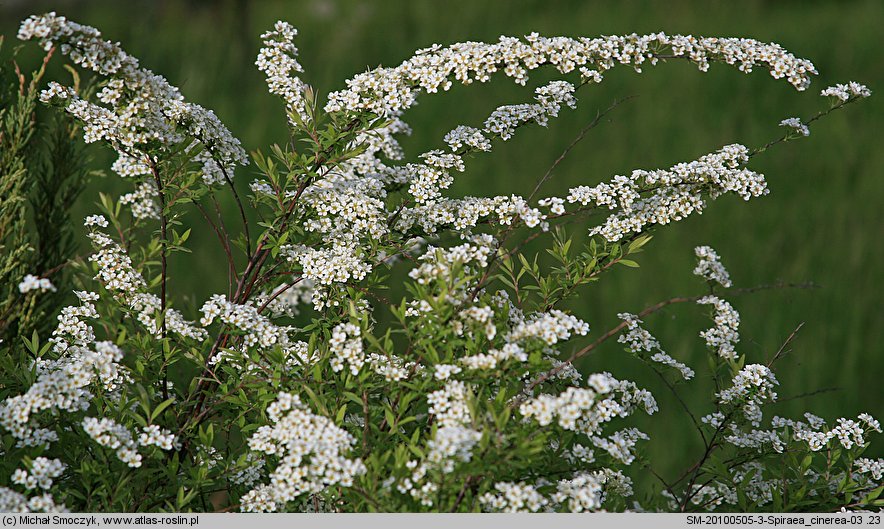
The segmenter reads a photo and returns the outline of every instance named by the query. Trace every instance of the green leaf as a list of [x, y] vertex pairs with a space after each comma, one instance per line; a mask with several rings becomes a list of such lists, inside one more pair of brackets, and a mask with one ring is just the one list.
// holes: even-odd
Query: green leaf
[[170, 406], [176, 399], [172, 397], [160, 403], [151, 413], [150, 416], [150, 422], [152, 423], [160, 414], [164, 410]]

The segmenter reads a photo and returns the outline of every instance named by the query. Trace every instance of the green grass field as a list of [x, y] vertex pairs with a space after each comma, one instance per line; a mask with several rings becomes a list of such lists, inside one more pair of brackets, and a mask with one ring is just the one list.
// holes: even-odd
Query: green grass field
[[[397, 64], [418, 48], [464, 40], [496, 40], [499, 35], [543, 34], [586, 35], [660, 31], [700, 35], [745, 36], [778, 43], [815, 63], [821, 75], [807, 92], [801, 93], [760, 71], [748, 76], [720, 64], [703, 74], [687, 63], [664, 63], [641, 74], [614, 69], [600, 86], [580, 90], [578, 110], [565, 112], [545, 130], [535, 127], [473, 162], [453, 187], [454, 194], [526, 193], [583, 126], [616, 98], [638, 96], [615, 109], [559, 167], [545, 190], [549, 195], [579, 184], [592, 184], [635, 168], [656, 168], [691, 159], [731, 142], [759, 145], [779, 134], [778, 121], [789, 116], [808, 116], [827, 105], [818, 91], [833, 83], [858, 79], [877, 93], [872, 98], [818, 123], [809, 138], [779, 146], [752, 162], [769, 179], [771, 195], [749, 203], [727, 198], [713, 204], [705, 214], [659, 231], [637, 270], [622, 268], [584, 291], [573, 307], [599, 334], [614, 324], [617, 311], [633, 311], [673, 295], [700, 293], [702, 287], [691, 274], [694, 246], [707, 243], [717, 249], [738, 285], [814, 281], [817, 289], [768, 291], [731, 300], [743, 316], [742, 349], [752, 361], [767, 360], [800, 322], [806, 324], [777, 371], [782, 385], [779, 413], [795, 416], [809, 409], [829, 419], [867, 411], [884, 420], [884, 301], [884, 147], [883, 1], [606, 2], [570, 1], [371, 2], [313, 1], [201, 2], [197, 1], [45, 2], [35, 0], [0, 8], [1, 31], [10, 36], [21, 18], [34, 11], [54, 9], [78, 21], [94, 25], [180, 88], [188, 98], [214, 109], [250, 150], [285, 140], [285, 123], [279, 102], [269, 95], [253, 63], [259, 47], [258, 35], [281, 17], [297, 26], [305, 79], [324, 95], [343, 86], [344, 79], [371, 66]], [[477, 125], [497, 105], [530, 100], [531, 91], [500, 78], [485, 86], [457, 87], [449, 93], [426, 98], [406, 117], [415, 133], [403, 142], [410, 156], [441, 145], [442, 134], [458, 124]], [[648, 421], [645, 427], [656, 435], [652, 456], [665, 471], [674, 472], [683, 451], [696, 442], [672, 400], [612, 343], [584, 362], [583, 370], [611, 370], [616, 376], [631, 377], [655, 390], [670, 421]], [[702, 370], [706, 352], [697, 333], [708, 324], [697, 310], [683, 307], [656, 315], [647, 324], [671, 355]], [[176, 268], [172, 281], [195, 291], [198, 301], [227, 282], [208, 234], [199, 239], [192, 261]], [[123, 190], [116, 177], [96, 181], [94, 189]], [[92, 213], [94, 192], [85, 193], [80, 214]], [[252, 179], [254, 168], [236, 174], [243, 189]], [[701, 396], [708, 381], [699, 380], [686, 395]], [[529, 83], [533, 87], [551, 74], [537, 72]], [[787, 399], [817, 390], [828, 390], [815, 396]]]

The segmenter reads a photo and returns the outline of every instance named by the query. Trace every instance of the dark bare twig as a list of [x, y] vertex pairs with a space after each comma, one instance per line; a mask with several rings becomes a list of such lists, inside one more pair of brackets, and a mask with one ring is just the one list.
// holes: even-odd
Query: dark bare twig
[[[567, 360], [543, 374], [525, 388], [525, 392], [529, 392], [536, 387], [561, 371], [578, 359], [590, 353], [603, 343], [623, 330], [627, 326], [627, 322], [621, 322], [592, 343], [572, 354]], [[730, 295], [751, 293], [767, 289], [782, 288], [813, 288], [817, 285], [811, 283], [775, 283], [751, 287], [727, 290]], [[691, 297], [674, 297], [651, 306], [638, 313], [638, 317], [642, 318], [658, 311], [670, 305], [688, 302], [694, 302], [706, 296], [693, 296]], [[517, 405], [519, 399], [515, 400]]]
[[[161, 311], [162, 315], [161, 328], [161, 335], [164, 342], [167, 336], [166, 311], [167, 307], [167, 218], [165, 210], [166, 206], [165, 195], [162, 179], [155, 159], [149, 158], [149, 164], [157, 189], [157, 193], [160, 204], [161, 238]], [[163, 382], [162, 393], [164, 401], [169, 398], [168, 389], [168, 372], [164, 361], [163, 366]]]
[[801, 322], [792, 332], [784, 342], [770, 361], [768, 362], [767, 367], [771, 367], [780, 357], [788, 353], [786, 349], [790, 343], [794, 340], [798, 333], [802, 328], [806, 322]]
[[687, 404], [678, 393], [675, 388], [665, 377], [661, 372], [651, 366], [653, 370], [670, 390], [686, 413], [692, 421], [697, 431], [705, 444], [707, 441], [706, 437], [699, 422], [691, 411]]
[[232, 295], [232, 287], [236, 272], [231, 250], [229, 245], [216, 224], [211, 219], [203, 206], [196, 201], [193, 201], [193, 203], [203, 217], [216, 235], [225, 253], [228, 264], [228, 296]]
[[536, 184], [533, 190], [527, 199], [528, 203], [532, 200], [542, 186], [551, 176], [553, 172], [579, 142], [583, 140], [589, 131], [598, 125], [603, 117], [612, 111], [621, 104], [638, 96], [632, 95], [621, 99], [614, 100], [609, 107], [601, 111], [597, 111], [596, 117], [588, 124], [582, 128], [576, 137], [553, 163], [542, 177]]

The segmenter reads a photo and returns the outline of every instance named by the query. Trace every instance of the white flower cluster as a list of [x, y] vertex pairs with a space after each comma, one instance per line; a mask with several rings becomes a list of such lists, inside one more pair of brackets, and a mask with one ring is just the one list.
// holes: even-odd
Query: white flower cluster
[[[492, 348], [485, 352], [463, 357], [459, 361], [465, 368], [488, 370], [494, 369], [507, 360], [514, 359], [520, 362], [528, 361], [528, 354], [524, 345], [532, 340], [542, 341], [545, 345], [550, 346], [569, 339], [574, 335], [586, 335], [589, 331], [589, 325], [578, 318], [558, 310], [553, 310], [549, 312], [535, 313], [527, 318], [523, 317], [520, 312], [510, 312], [510, 316], [515, 315], [513, 328], [504, 335], [505, 344], [499, 348]], [[491, 340], [496, 334], [496, 328], [491, 318], [493, 311], [489, 306], [481, 310], [469, 309], [481, 316], [481, 322], [485, 323], [487, 336]]]
[[341, 238], [351, 239], [364, 237], [379, 238], [388, 233], [387, 214], [385, 207], [386, 190], [382, 181], [376, 178], [357, 177], [333, 174], [325, 178], [317, 181], [305, 190], [302, 196], [303, 204], [311, 209], [315, 216], [311, 216], [304, 225], [307, 230], [322, 233], [325, 241], [332, 242]]
[[650, 360], [672, 368], [678, 371], [684, 380], [689, 380], [694, 377], [695, 373], [693, 369], [689, 367], [685, 364], [676, 360], [664, 352], [659, 351], [650, 356]]
[[[96, 250], [88, 259], [99, 267], [95, 278], [101, 282], [105, 288], [130, 309], [136, 312], [136, 318], [152, 335], [158, 336], [162, 335], [162, 326], [157, 323], [158, 316], [162, 311], [162, 303], [159, 297], [146, 291], [147, 285], [141, 274], [134, 269], [131, 259], [122, 247], [105, 234], [98, 231], [93, 231], [88, 234]], [[167, 307], [165, 314], [166, 329], [183, 337], [200, 341], [207, 338], [207, 332], [190, 322], [177, 310]]]
[[539, 209], [531, 207], [525, 199], [517, 195], [510, 196], [449, 198], [443, 198], [427, 204], [404, 208], [396, 225], [397, 229], [406, 231], [418, 226], [425, 232], [430, 234], [435, 233], [444, 227], [450, 227], [458, 231], [468, 233], [469, 229], [477, 226], [480, 221], [494, 215], [498, 224], [509, 226], [518, 220], [531, 228], [539, 226], [543, 229], [547, 228], [546, 217]]
[[82, 427], [87, 434], [100, 445], [115, 450], [118, 458], [132, 468], [139, 468], [142, 464], [142, 456], [138, 452], [132, 435], [126, 427], [109, 418], [103, 418], [85, 417], [82, 422]]
[[657, 412], [657, 405], [652, 395], [645, 390], [638, 389], [633, 382], [617, 380], [608, 373], [597, 373], [587, 377], [588, 388], [570, 387], [558, 395], [543, 394], [527, 400], [520, 405], [519, 410], [523, 417], [533, 419], [543, 426], [550, 425], [556, 417], [558, 425], [567, 430], [577, 431], [592, 436], [600, 432], [603, 425], [615, 418], [629, 416], [639, 404], [650, 414]]
[[[462, 425], [451, 425], [438, 428], [432, 439], [428, 441], [427, 446], [428, 450], [426, 460], [430, 468], [437, 468], [446, 473], [453, 472], [457, 462], [469, 462], [472, 458], [472, 449], [478, 443], [482, 436], [479, 431]], [[413, 476], [413, 480], [417, 481], [417, 477]]]
[[462, 381], [449, 381], [443, 388], [429, 394], [427, 399], [430, 415], [435, 418], [439, 426], [427, 444], [427, 452], [423, 461], [410, 460], [405, 466], [411, 471], [408, 477], [402, 479], [397, 485], [397, 490], [403, 494], [409, 494], [426, 506], [432, 506], [434, 502], [433, 493], [438, 490], [438, 485], [429, 479], [428, 473], [432, 470], [440, 471], [444, 474], [451, 473], [459, 462], [467, 462], [471, 460], [473, 447], [480, 441], [482, 434], [471, 427], [472, 419], [467, 402], [469, 392], [467, 386]]
[[447, 282], [450, 278], [454, 267], [458, 265], [465, 265], [475, 263], [482, 268], [488, 266], [488, 259], [495, 250], [495, 240], [490, 234], [480, 234], [472, 237], [469, 242], [449, 248], [439, 248], [428, 246], [427, 251], [417, 259], [423, 263], [409, 271], [409, 276], [419, 284], [426, 285], [436, 282]]
[[443, 141], [449, 146], [452, 151], [458, 151], [465, 149], [476, 151], [490, 151], [492, 147], [491, 142], [483, 133], [481, 130], [471, 127], [460, 125], [445, 135]]
[[379, 375], [384, 377], [388, 382], [393, 381], [400, 381], [406, 379], [409, 375], [411, 371], [417, 369], [417, 364], [413, 362], [407, 362], [395, 355], [388, 356], [375, 353], [370, 353], [366, 359], [374, 372]]
[[[129, 307], [136, 312], [136, 318], [153, 336], [162, 336], [162, 326], [157, 324], [157, 317], [162, 311], [162, 304], [159, 297], [151, 293], [137, 293], [129, 299]], [[182, 337], [189, 338], [199, 341], [205, 340], [208, 336], [207, 331], [186, 320], [182, 314], [175, 309], [166, 307], [165, 323], [168, 331], [177, 334]]]
[[312, 366], [319, 360], [319, 354], [317, 350], [311, 351], [308, 343], [303, 341], [294, 341], [287, 344], [282, 350], [285, 356], [285, 363], [286, 367], [292, 370], [304, 370], [304, 368]]
[[97, 226], [105, 229], [108, 225], [108, 220], [102, 215], [90, 215], [85, 218], [84, 222], [84, 226], [87, 227]]
[[520, 512], [537, 512], [549, 503], [547, 499], [532, 486], [524, 483], [499, 482], [494, 485], [496, 492], [487, 492], [479, 497], [479, 502], [486, 511], [515, 513]]
[[497, 330], [494, 319], [494, 310], [489, 306], [472, 306], [463, 310], [458, 314], [458, 318], [452, 321], [455, 332], [458, 336], [463, 336], [465, 331], [464, 326], [467, 326], [466, 332], [469, 337], [473, 338], [473, 333], [471, 327], [475, 326], [481, 328], [488, 340], [493, 340], [497, 334]]
[[702, 305], [712, 305], [715, 310], [713, 320], [716, 326], [703, 331], [699, 334], [706, 342], [707, 347], [716, 351], [719, 357], [730, 360], [736, 360], [737, 356], [735, 346], [740, 338], [738, 330], [740, 322], [740, 316], [730, 303], [715, 296], [705, 296], [696, 302]]
[[333, 371], [338, 372], [344, 369], [345, 364], [349, 364], [351, 374], [355, 376], [358, 374], [365, 362], [365, 354], [361, 337], [361, 329], [358, 325], [351, 323], [343, 323], [338, 325], [333, 329], [331, 339], [329, 345], [330, 350], [334, 355], [331, 359], [330, 363]]
[[533, 339], [538, 339], [550, 346], [569, 339], [574, 335], [586, 335], [589, 331], [589, 325], [581, 319], [555, 309], [548, 312], [536, 313], [532, 315], [525, 321], [518, 323], [505, 337], [506, 343], [516, 343], [523, 342]]
[[257, 308], [250, 303], [244, 304], [236, 304], [228, 301], [224, 295], [216, 294], [204, 303], [200, 310], [204, 314], [199, 323], [204, 326], [209, 326], [217, 319], [223, 324], [243, 334], [243, 342], [246, 347], [255, 347], [268, 348], [278, 344], [283, 345], [288, 344], [288, 336], [286, 328], [277, 326], [270, 321], [267, 317], [260, 314]]
[[633, 427], [616, 432], [607, 438], [597, 437], [592, 438], [593, 445], [598, 448], [606, 451], [612, 458], [621, 463], [627, 465], [631, 464], [635, 460], [634, 448], [638, 440], [649, 440], [649, 436]]
[[252, 453], [248, 453], [245, 460], [245, 467], [235, 472], [231, 477], [231, 481], [236, 484], [251, 487], [261, 479], [262, 475], [262, 471], [266, 464], [265, 459]]
[[828, 97], [833, 97], [843, 102], [845, 102], [853, 98], [865, 98], [870, 96], [871, 92], [866, 86], [856, 82], [851, 81], [845, 84], [838, 84], [828, 87], [821, 91], [821, 96]]
[[782, 454], [785, 448], [785, 444], [781, 436], [776, 431], [770, 430], [763, 430], [753, 429], [747, 432], [740, 429], [737, 425], [732, 423], [731, 426], [731, 432], [725, 437], [725, 441], [735, 446], [742, 448], [750, 448], [761, 449], [768, 445], [772, 447], [775, 452]]
[[120, 245], [101, 232], [93, 231], [89, 235], [96, 250], [88, 259], [99, 267], [95, 279], [99, 280], [106, 289], [116, 294], [126, 297], [131, 297], [146, 288], [146, 283], [141, 275], [134, 269], [131, 259]]
[[88, 387], [98, 381], [105, 391], [114, 391], [128, 378], [125, 368], [118, 363], [123, 357], [123, 351], [112, 342], [95, 342], [93, 329], [84, 319], [92, 319], [98, 316], [92, 301], [98, 300], [97, 294], [86, 292], [75, 292], [81, 301], [81, 305], [64, 307], [58, 317], [59, 324], [53, 333], [54, 351], [62, 354], [57, 360], [37, 362], [37, 379], [24, 394], [9, 397], [0, 404], [0, 424], [24, 446], [48, 445], [58, 439], [57, 432], [37, 427], [37, 414], [44, 411], [62, 410], [72, 412], [84, 411], [89, 407], [92, 395]]
[[146, 157], [135, 158], [121, 152], [118, 157], [113, 163], [111, 168], [114, 172], [123, 177], [128, 178], [151, 174], [151, 168]]
[[786, 127], [803, 136], [810, 136], [810, 131], [809, 126], [802, 122], [800, 118], [794, 117], [783, 119], [779, 124], [779, 126]]
[[468, 393], [465, 383], [461, 381], [450, 381], [441, 389], [430, 393], [427, 397], [427, 402], [430, 407], [429, 413], [434, 416], [441, 427], [462, 425], [470, 423], [471, 417], [468, 405], [466, 401]]
[[870, 474], [874, 480], [880, 480], [884, 475], [884, 458], [878, 458], [877, 460], [868, 458], [858, 458], [854, 463], [857, 472], [864, 474]]
[[319, 493], [329, 487], [337, 486], [350, 487], [357, 476], [365, 472], [366, 468], [360, 458], [348, 459], [345, 454], [356, 441], [351, 435], [337, 426], [329, 419], [312, 413], [298, 396], [282, 392], [266, 411], [273, 426], [262, 426], [250, 437], [248, 443], [251, 450], [279, 458], [279, 463], [270, 475], [270, 483], [260, 485], [247, 493], [241, 499], [242, 510], [256, 512], [277, 511], [304, 493]]
[[137, 184], [134, 191], [122, 195], [119, 200], [121, 204], [130, 206], [132, 215], [137, 219], [160, 219], [160, 209], [155, 199], [157, 192], [156, 183], [152, 180], [146, 180]]
[[592, 449], [579, 443], [573, 443], [570, 447], [563, 449], [563, 457], [570, 463], [574, 464], [581, 463], [585, 463], [587, 464], [595, 462], [595, 453]]
[[0, 486], [0, 512], [7, 513], [16, 513], [39, 512], [49, 513], [54, 512], [68, 512], [68, 509], [62, 504], [57, 504], [49, 493], [28, 498], [24, 495], [9, 488]]
[[628, 313], [618, 313], [616, 316], [625, 322], [627, 331], [619, 336], [617, 342], [628, 345], [631, 352], [637, 353], [642, 351], [649, 352], [653, 350], [661, 348], [659, 341], [648, 331], [639, 325], [643, 322], [635, 315]]
[[314, 308], [319, 311], [327, 305], [327, 296], [331, 285], [335, 283], [345, 283], [352, 280], [358, 281], [364, 278], [371, 270], [371, 266], [362, 259], [362, 252], [359, 246], [352, 241], [343, 240], [328, 248], [308, 248], [304, 246], [286, 247], [285, 251], [289, 261], [298, 263], [302, 268], [303, 277], [313, 282], [314, 286], [313, 295]]
[[[756, 65], [768, 69], [774, 78], [785, 78], [799, 90], [805, 89], [816, 70], [809, 61], [797, 58], [778, 45], [764, 43], [751, 39], [694, 37], [690, 35], [666, 35], [662, 33], [646, 35], [609, 36], [597, 38], [542, 37], [534, 33], [523, 38], [503, 37], [496, 43], [465, 42], [443, 47], [437, 45], [420, 51], [395, 68], [379, 68], [358, 75], [347, 81], [347, 89], [330, 94], [326, 112], [368, 111], [381, 116], [396, 116], [415, 104], [419, 91], [431, 93], [451, 88], [453, 79], [468, 85], [474, 81], [486, 82], [494, 72], [502, 71], [521, 85], [527, 81], [527, 71], [549, 63], [564, 74], [583, 66], [584, 76], [600, 80], [601, 73], [619, 64], [630, 65], [639, 71], [645, 63], [656, 64], [661, 53], [686, 58], [696, 63], [703, 72], [707, 69], [710, 61], [719, 61], [738, 66], [741, 71], [750, 72]], [[594, 66], [597, 75], [593, 75], [586, 66]]]
[[648, 225], [662, 225], [681, 220], [694, 213], [702, 213], [706, 206], [705, 196], [715, 199], [726, 193], [734, 193], [746, 200], [768, 194], [768, 188], [764, 176], [744, 167], [748, 160], [749, 150], [743, 145], [731, 144], [691, 162], [678, 164], [668, 169], [660, 169], [651, 171], [635, 170], [629, 177], [618, 175], [609, 182], [604, 182], [593, 187], [583, 186], [572, 188], [566, 198], [569, 203], [592, 204], [620, 210], [608, 217], [603, 224], [590, 230], [591, 235], [601, 235], [611, 242], [619, 241], [628, 234], [641, 232]]
[[547, 125], [549, 117], [556, 117], [563, 104], [576, 109], [576, 100], [574, 96], [574, 86], [564, 81], [554, 81], [548, 85], [538, 88], [535, 92], [538, 103], [533, 104], [506, 105], [497, 108], [486, 120], [484, 124], [486, 132], [497, 136], [506, 141], [512, 138], [516, 129], [526, 123], [533, 122], [543, 126]]
[[450, 364], [436, 364], [434, 367], [434, 377], [438, 380], [448, 380], [452, 376], [462, 372], [462, 370], [459, 366]]
[[286, 102], [288, 112], [297, 114], [303, 120], [307, 119], [305, 108], [306, 104], [304, 96], [307, 87], [296, 74], [302, 73], [303, 69], [297, 60], [298, 50], [293, 41], [297, 34], [297, 30], [287, 22], [277, 20], [272, 31], [268, 31], [261, 35], [264, 47], [260, 49], [256, 64], [257, 68], [266, 75], [269, 93], [279, 96]]
[[56, 287], [52, 284], [50, 280], [46, 278], [40, 278], [31, 274], [27, 274], [19, 284], [18, 287], [20, 293], [25, 294], [32, 291], [38, 290], [42, 292], [49, 291], [56, 291]]
[[93, 27], [78, 24], [54, 13], [27, 18], [19, 29], [18, 38], [22, 40], [38, 39], [45, 49], [56, 46], [76, 64], [109, 79], [97, 96], [104, 106], [84, 100], [70, 88], [53, 83], [40, 97], [45, 101], [55, 101], [63, 104], [66, 110], [84, 123], [84, 139], [88, 142], [107, 140], [126, 160], [124, 165], [134, 158], [139, 164], [146, 160], [146, 153], [158, 143], [170, 150], [190, 137], [202, 143], [211, 153], [211, 157], [204, 157], [204, 177], [209, 185], [215, 183], [218, 165], [232, 169], [234, 164], [247, 164], [247, 156], [240, 143], [210, 110], [184, 100], [178, 89], [170, 84], [161, 76], [139, 66], [138, 60], [124, 52], [118, 44], [101, 39], [101, 33]]
[[163, 450], [169, 451], [180, 446], [176, 436], [169, 430], [161, 428], [157, 425], [149, 425], [142, 428], [142, 432], [139, 434], [138, 443], [141, 446], [155, 446]]
[[479, 353], [463, 357], [459, 360], [462, 365], [468, 369], [481, 370], [489, 370], [496, 369], [498, 365], [503, 363], [510, 359], [514, 359], [519, 362], [526, 362], [529, 356], [522, 346], [516, 343], [508, 343], [500, 348], [492, 348], [484, 353]]
[[649, 331], [640, 326], [642, 320], [635, 315], [628, 313], [618, 313], [617, 317], [626, 322], [627, 331], [618, 337], [618, 343], [627, 344], [631, 352], [636, 353], [657, 351], [648, 358], [654, 362], [671, 367], [679, 371], [683, 378], [687, 381], [695, 376], [695, 371], [683, 363], [679, 362], [663, 351], [659, 342]]
[[720, 258], [715, 250], [708, 246], [699, 246], [694, 249], [695, 254], [698, 259], [698, 263], [694, 269], [693, 274], [703, 278], [710, 282], [715, 282], [726, 288], [730, 288], [732, 285], [729, 274], [721, 262]]
[[758, 426], [762, 418], [761, 405], [766, 402], [776, 401], [777, 395], [775, 388], [779, 383], [771, 370], [766, 366], [759, 364], [750, 364], [741, 369], [732, 380], [732, 387], [720, 391], [717, 395], [721, 404], [735, 404], [741, 407], [745, 416], [753, 425]]
[[53, 348], [54, 352], [63, 352], [70, 346], [86, 346], [92, 343], [95, 338], [93, 328], [82, 319], [86, 318], [93, 319], [99, 317], [93, 303], [99, 299], [97, 293], [82, 291], [74, 291], [80, 302], [78, 306], [74, 305], [63, 308], [57, 318], [59, 322], [50, 339], [54, 344]]
[[50, 459], [43, 457], [36, 457], [28, 466], [28, 470], [20, 469], [16, 469], [11, 477], [11, 482], [22, 486], [29, 490], [37, 488], [48, 489], [52, 486], [54, 479], [62, 475], [66, 466], [60, 459]]
[[608, 469], [604, 469], [596, 472], [584, 472], [576, 475], [571, 479], [560, 480], [557, 484], [557, 490], [552, 499], [561, 504], [566, 504], [568, 511], [573, 513], [590, 512], [600, 509], [606, 497], [606, 493], [613, 492], [625, 497], [632, 495], [632, 481], [621, 472]]
[[793, 438], [797, 441], [806, 442], [812, 451], [818, 451], [827, 447], [832, 440], [836, 440], [846, 449], [850, 449], [855, 446], [860, 447], [866, 446], [865, 435], [872, 431], [882, 433], [881, 424], [869, 414], [863, 413], [855, 420], [844, 418], [838, 418], [836, 427], [828, 428], [824, 420], [810, 414], [805, 415], [809, 423], [778, 418], [773, 423], [774, 427], [783, 427], [788, 426], [793, 429]]

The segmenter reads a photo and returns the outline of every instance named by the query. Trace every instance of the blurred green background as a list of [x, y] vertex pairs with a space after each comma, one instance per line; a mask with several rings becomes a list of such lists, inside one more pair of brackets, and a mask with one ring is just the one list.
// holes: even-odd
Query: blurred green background
[[[341, 88], [345, 79], [369, 67], [398, 64], [418, 48], [464, 40], [496, 40], [499, 35], [541, 34], [583, 36], [661, 31], [699, 35], [742, 36], [780, 43], [795, 54], [813, 60], [821, 74], [804, 94], [760, 71], [748, 76], [721, 64], [704, 74], [688, 63], [676, 62], [645, 69], [641, 76], [625, 69], [609, 71], [603, 84], [579, 92], [579, 109], [564, 112], [545, 129], [524, 130], [489, 154], [472, 159], [452, 190], [453, 194], [526, 193], [583, 126], [617, 97], [638, 96], [614, 110], [559, 167], [543, 196], [562, 192], [570, 186], [594, 183], [636, 168], [656, 168], [691, 159], [731, 142], [759, 145], [781, 133], [776, 124], [785, 117], [810, 115], [828, 104], [818, 92], [832, 83], [858, 79], [878, 94], [816, 124], [809, 138], [783, 145], [753, 161], [753, 168], [767, 175], [772, 194], [748, 203], [729, 197], [712, 204], [706, 213], [660, 231], [641, 259], [641, 269], [619, 269], [584, 291], [571, 307], [591, 324], [595, 336], [616, 323], [616, 312], [633, 311], [673, 295], [702, 293], [702, 287], [692, 275], [694, 246], [707, 243], [717, 249], [739, 287], [782, 281], [819, 283], [819, 289], [769, 291], [730, 300], [743, 316], [741, 349], [752, 363], [766, 361], [800, 322], [807, 322], [778, 370], [783, 400], [776, 412], [796, 417], [808, 409], [830, 420], [867, 411], [884, 420], [884, 323], [882, 299], [884, 214], [884, 45], [884, 1], [840, 1], [640, 2], [540, 1], [276, 1], [4, 1], [0, 1], [0, 30], [9, 36], [27, 14], [52, 10], [95, 27], [180, 88], [186, 97], [215, 110], [250, 151], [286, 139], [280, 102], [266, 93], [263, 77], [253, 66], [261, 33], [279, 19], [288, 20], [301, 30], [298, 40], [306, 80], [322, 94]], [[451, 92], [426, 98], [405, 116], [415, 133], [402, 141], [410, 156], [441, 145], [442, 134], [459, 124], [478, 125], [497, 105], [529, 101], [532, 92], [500, 77], [487, 85], [455, 88]], [[641, 426], [652, 434], [652, 460], [665, 474], [676, 472], [698, 440], [666, 391], [612, 342], [580, 366], [585, 370], [611, 370], [617, 377], [632, 377], [656, 391], [667, 420], [648, 420]], [[709, 323], [696, 307], [674, 307], [647, 320], [669, 354], [703, 371], [705, 350], [697, 333]], [[225, 269], [207, 229], [189, 260], [178, 262], [172, 281], [195, 293], [194, 303], [226, 287]], [[93, 213], [95, 190], [128, 191], [116, 176], [96, 181], [83, 198], [80, 214]], [[701, 378], [684, 389], [687, 399], [701, 398], [710, 382]], [[236, 176], [243, 190], [254, 177], [254, 168], [242, 168]], [[535, 72], [529, 87], [551, 78], [551, 73]], [[879, 439], [873, 454], [884, 455], [884, 439]], [[829, 390], [810, 397], [790, 398], [817, 390]], [[102, 153], [104, 168], [111, 155]]]

